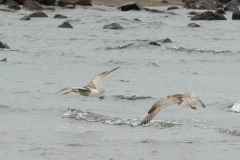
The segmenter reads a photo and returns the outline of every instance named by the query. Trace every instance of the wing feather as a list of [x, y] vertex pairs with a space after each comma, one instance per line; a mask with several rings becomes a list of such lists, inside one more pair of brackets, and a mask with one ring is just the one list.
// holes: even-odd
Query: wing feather
[[65, 88], [55, 93], [56, 94], [63, 91], [72, 89], [76, 89], [85, 90], [90, 90], [88, 88], [78, 87], [68, 87], [66, 88]]
[[92, 79], [90, 83], [88, 83], [86, 87], [90, 87], [94, 89], [96, 89], [97, 86], [100, 82], [105, 76], [119, 68], [118, 66], [117, 68], [115, 68], [109, 71], [106, 71], [98, 75]]
[[140, 125], [142, 125], [146, 124], [154, 118], [160, 111], [168, 106], [175, 104], [177, 104], [177, 102], [178, 102], [176, 98], [172, 97], [168, 98], [167, 98], [156, 102], [151, 108], [141, 122]]

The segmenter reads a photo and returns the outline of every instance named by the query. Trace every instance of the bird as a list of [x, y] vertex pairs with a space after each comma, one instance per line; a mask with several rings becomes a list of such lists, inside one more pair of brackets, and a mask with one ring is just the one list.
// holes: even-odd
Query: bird
[[193, 93], [192, 92], [189, 92], [182, 94], [168, 95], [167, 98], [163, 99], [158, 101], [154, 104], [153, 105], [148, 112], [141, 122], [140, 125], [142, 125], [146, 124], [152, 120], [161, 110], [171, 105], [177, 104], [183, 107], [188, 108], [195, 109], [196, 111], [196, 107], [194, 107], [198, 105], [199, 102], [203, 107], [203, 108], [207, 108], [206, 107], [202, 101]]
[[62, 94], [67, 94], [73, 92], [78, 93], [84, 96], [96, 97], [100, 97], [98, 98], [103, 99], [104, 97], [103, 95], [105, 91], [103, 89], [99, 90], [97, 90], [97, 87], [102, 79], [107, 75], [112, 72], [118, 69], [119, 67], [113, 69], [112, 70], [106, 71], [98, 75], [91, 80], [86, 86], [82, 87], [68, 87], [61, 90], [57, 92], [56, 93], [56, 94], [63, 91], [71, 89], [70, 90], [70, 91]]

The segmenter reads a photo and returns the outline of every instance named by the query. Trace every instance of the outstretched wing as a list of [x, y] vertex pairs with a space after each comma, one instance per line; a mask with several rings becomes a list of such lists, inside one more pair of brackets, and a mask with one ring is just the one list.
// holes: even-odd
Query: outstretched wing
[[56, 94], [63, 91], [68, 90], [75, 89], [88, 90], [90, 90], [88, 88], [78, 87], [68, 87], [66, 88], [65, 88], [55, 93]]
[[167, 98], [156, 102], [151, 108], [141, 122], [140, 125], [142, 125], [146, 124], [152, 120], [160, 111], [168, 106], [175, 104], [179, 103], [178, 102], [178, 100], [174, 97], [169, 97], [171, 98]]
[[90, 87], [91, 88], [96, 89], [97, 85], [99, 84], [102, 79], [103, 78], [110, 73], [114, 71], [120, 67], [116, 67], [118, 68], [115, 68], [109, 71], [106, 71], [93, 78], [91, 82], [89, 84], [88, 83], [86, 87]]
[[205, 108], [205, 106], [202, 101], [191, 92], [183, 94], [182, 95], [182, 100], [183, 100], [181, 104], [180, 104], [181, 106], [189, 108], [197, 106], [198, 102], [199, 103]]

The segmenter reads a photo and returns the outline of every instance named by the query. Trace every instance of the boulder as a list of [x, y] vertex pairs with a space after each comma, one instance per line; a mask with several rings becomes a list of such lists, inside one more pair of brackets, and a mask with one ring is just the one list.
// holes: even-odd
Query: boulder
[[92, 0], [76, 0], [74, 4], [76, 5], [85, 6], [92, 6]]
[[30, 13], [29, 17], [40, 18], [49, 17], [43, 12], [35, 12], [31, 14]]
[[116, 23], [110, 23], [112, 24], [104, 25], [103, 28], [106, 29], [112, 29], [119, 30], [124, 28], [120, 25], [121, 24]]
[[144, 8], [146, 11], [156, 13], [165, 13], [165, 11], [156, 9]]
[[[54, 6], [55, 4], [55, 0], [32, 0], [33, 1], [35, 1], [39, 3], [39, 4], [48, 5]], [[16, 0], [14, 1], [18, 2], [18, 4], [22, 5], [27, 1], [31, 1], [31, 0]]]
[[59, 14], [57, 14], [53, 17], [55, 18], [62, 19], [67, 18], [69, 17]]
[[65, 7], [63, 6], [70, 5], [75, 5], [75, 4], [74, 0], [61, 0], [59, 1], [58, 2], [58, 6]]
[[210, 11], [206, 11], [200, 14], [198, 14], [192, 17], [191, 20], [227, 20], [225, 16], [224, 18], [224, 16], [219, 14], [215, 14], [214, 12]]
[[26, 15], [26, 16], [23, 17], [19, 20], [30, 20], [30, 17]]
[[187, 14], [193, 15], [197, 15], [199, 13], [195, 11], [191, 11]]
[[172, 43], [171, 39], [167, 38], [160, 40], [162, 43]]
[[196, 9], [196, 7], [195, 0], [186, 0], [186, 2], [184, 6], [185, 8], [190, 9]]
[[65, 22], [63, 23], [57, 27], [61, 28], [73, 28], [71, 24], [69, 22]]
[[234, 12], [235, 11], [239, 11], [239, 8], [236, 6], [240, 4], [239, 3], [237, 0], [232, 0], [228, 3], [227, 3], [224, 9], [226, 11], [230, 11]]
[[232, 13], [232, 20], [240, 20], [240, 11], [236, 11]]
[[12, 0], [8, 0], [3, 4], [6, 5], [14, 5], [12, 4], [18, 5], [18, 3], [16, 1]]
[[132, 2], [130, 3], [129, 3], [119, 6], [118, 9], [123, 11], [138, 10], [144, 10], [144, 9], [139, 2]]
[[44, 10], [44, 6], [43, 8], [38, 2], [34, 1], [26, 1], [23, 6], [25, 9], [30, 10]]
[[226, 13], [222, 8], [218, 8], [215, 12], [217, 14], [226, 14]]
[[8, 45], [3, 43], [0, 41], [0, 48], [10, 49], [9, 48], [9, 46]]
[[201, 26], [195, 23], [190, 23], [186, 26], [192, 28], [200, 27]]
[[178, 9], [180, 8], [177, 6], [170, 6], [172, 7], [168, 7], [167, 10], [171, 10]]
[[202, 0], [198, 2], [195, 2], [197, 10], [198, 9], [211, 10], [215, 10], [216, 8], [216, 3], [213, 3], [216, 1], [206, 0]]
[[21, 10], [21, 7], [17, 4], [12, 4], [7, 7], [10, 9], [17, 10]]
[[169, 3], [167, 0], [163, 0], [159, 3]]
[[155, 41], [151, 41], [150, 43], [149, 41], [149, 45], [151, 45], [162, 46], [160, 44]]
[[62, 8], [67, 9], [75, 9], [75, 4], [71, 5], [66, 5]]
[[[0, 60], [0, 62], [7, 62], [7, 58], [2, 58], [4, 59]], [[2, 107], [1, 103], [0, 105], [0, 109]]]

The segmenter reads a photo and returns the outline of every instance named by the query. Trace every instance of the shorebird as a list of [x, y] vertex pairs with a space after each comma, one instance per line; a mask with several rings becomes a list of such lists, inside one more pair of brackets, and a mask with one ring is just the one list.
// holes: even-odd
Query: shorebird
[[91, 82], [89, 82], [86, 86], [82, 87], [68, 87], [61, 90], [57, 92], [57, 93], [67, 90], [72, 89], [68, 92], [62, 94], [67, 94], [73, 92], [78, 93], [84, 96], [97, 97], [102, 98], [100, 99], [104, 98], [103, 95], [105, 91], [103, 89], [101, 90], [97, 90], [96, 88], [99, 84], [100, 82], [105, 76], [119, 68], [118, 66], [117, 68], [115, 68], [109, 71], [106, 71], [100, 74], [93, 78]]
[[198, 105], [198, 101], [204, 108], [206, 108], [202, 101], [193, 93], [191, 92], [187, 92], [189, 93], [179, 94], [171, 95], [167, 96], [167, 98], [157, 101], [151, 108], [143, 119], [140, 124], [141, 125], [147, 124], [149, 122], [163, 109], [171, 105], [177, 104], [183, 107], [187, 108], [196, 109], [195, 105], [196, 106]]

